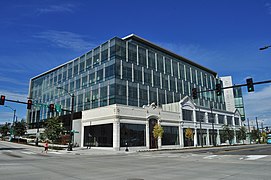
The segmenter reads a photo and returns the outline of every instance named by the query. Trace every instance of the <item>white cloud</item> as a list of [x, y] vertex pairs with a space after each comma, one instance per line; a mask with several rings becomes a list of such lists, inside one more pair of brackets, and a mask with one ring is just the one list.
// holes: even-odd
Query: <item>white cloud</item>
[[13, 119], [13, 112], [9, 111], [3, 111], [5, 112], [1, 111], [0, 122], [0, 124], [5, 124], [5, 122], [12, 123]]
[[95, 45], [91, 43], [84, 40], [82, 35], [77, 34], [70, 32], [64, 31], [60, 31], [48, 30], [50, 31], [45, 31], [40, 33], [36, 35], [33, 36], [36, 38], [38, 38], [43, 39], [48, 41], [54, 46], [56, 46], [62, 48], [71, 49], [77, 51], [79, 51], [91, 49], [91, 48]]
[[[161, 42], [157, 42], [156, 44], [164, 48], [181, 56], [202, 66], [204, 66], [210, 69], [215, 69], [223, 64], [223, 65], [225, 68], [224, 63], [225, 65], [228, 64], [224, 61], [222, 61], [226, 58], [222, 56], [222, 54], [214, 50], [209, 50], [205, 48], [201, 47], [201, 45], [197, 44], [185, 44], [177, 43], [179, 44], [173, 43]], [[219, 61], [216, 60], [220, 59], [219, 60]]]
[[5, 76], [0, 76], [0, 82], [3, 83], [11, 83], [15, 85], [19, 85], [28, 86], [28, 84], [19, 80], [13, 78], [3, 77]]
[[1, 90], [0, 88], [0, 93], [1, 95], [5, 95], [6, 96], [6, 100], [7, 99], [18, 101], [25, 102], [27, 101], [28, 94], [24, 94], [19, 92], [12, 92], [4, 90]]
[[43, 8], [40, 8], [36, 10], [38, 14], [56, 13], [73, 13], [73, 11], [74, 5], [70, 4], [64, 4], [60, 5], [51, 5], [47, 7]]
[[269, 14], [271, 14], [271, 4], [269, 3], [265, 3], [265, 7], [267, 8]]
[[259, 117], [257, 118], [264, 120], [264, 124], [268, 124], [271, 125], [271, 85], [268, 86], [259, 91], [256, 91], [252, 93], [245, 94], [244, 96], [244, 100], [246, 115], [247, 118], [251, 119], [255, 119], [255, 117]]
[[178, 54], [182, 56], [183, 54], [185, 58], [185, 55], [187, 55], [200, 54], [202, 50], [203, 49], [199, 46], [201, 45], [191, 44], [179, 44], [163, 42], [157, 42], [156, 44], [170, 51]]

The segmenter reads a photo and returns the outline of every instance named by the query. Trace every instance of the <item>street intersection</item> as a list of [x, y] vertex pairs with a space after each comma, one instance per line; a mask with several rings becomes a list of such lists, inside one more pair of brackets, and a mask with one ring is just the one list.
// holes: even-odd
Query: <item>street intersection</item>
[[[23, 145], [0, 141], [0, 169], [1, 179], [6, 179], [10, 180], [15, 179], [75, 179], [131, 180], [134, 179], [154, 180], [159, 179], [163, 180], [170, 179], [237, 179], [245, 180], [252, 179], [270, 179], [269, 170], [271, 163], [271, 155], [266, 153], [271, 146], [265, 145], [256, 145], [227, 147], [205, 148], [174, 150], [150, 151], [141, 152], [129, 151], [128, 153], [124, 151], [119, 152], [107, 150], [89, 149], [75, 149], [72, 153], [65, 150], [59, 151], [55, 151], [49, 150], [47, 154], [42, 152], [42, 148], [33, 146]], [[256, 150], [263, 153], [255, 153]], [[246, 151], [251, 152], [251, 154], [246, 153]]]

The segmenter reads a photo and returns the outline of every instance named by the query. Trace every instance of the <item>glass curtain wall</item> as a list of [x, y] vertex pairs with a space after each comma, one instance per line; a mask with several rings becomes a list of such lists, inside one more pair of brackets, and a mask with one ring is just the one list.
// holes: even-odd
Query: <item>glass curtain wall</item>
[[[31, 79], [31, 83], [29, 95], [32, 99], [34, 104], [38, 103], [47, 105], [52, 103], [61, 105], [63, 109], [71, 110], [71, 97], [67, 92], [71, 93], [75, 95], [75, 100], [74, 108], [75, 112], [105, 106], [114, 103], [141, 107], [154, 102], [159, 106], [163, 104], [175, 102], [186, 96], [191, 96], [191, 90], [194, 86], [200, 90], [204, 90], [214, 88], [217, 81], [216, 77], [211, 73], [194, 65], [189, 63], [180, 57], [178, 58], [163, 50], [135, 40], [123, 40], [119, 38], [113, 38], [81, 56], [37, 77]], [[214, 108], [225, 110], [225, 104], [222, 96], [218, 97], [212, 92], [208, 92], [199, 94], [199, 99], [194, 101], [201, 106], [209, 107], [211, 103]], [[49, 114], [46, 107], [40, 116], [41, 119], [46, 119], [54, 115], [63, 115], [61, 114]], [[29, 112], [28, 122], [36, 121], [35, 116], [32, 115], [36, 110], [34, 109]], [[66, 90], [59, 90], [55, 87], [61, 87]], [[69, 113], [63, 112], [64, 115]]]
[[[115, 45], [115, 40], [111, 38], [111, 40], [97, 47], [85, 54], [42, 75], [38, 77], [31, 79], [31, 83], [29, 95], [33, 101], [33, 104], [41, 104], [43, 109], [39, 117], [42, 120], [55, 116], [70, 114], [64, 110], [61, 114], [56, 112], [50, 114], [47, 107], [50, 103], [61, 105], [61, 108], [67, 110], [71, 110], [71, 94], [74, 94], [75, 98], [74, 107], [74, 111], [78, 112], [115, 103], [115, 93], [108, 95], [108, 92], [115, 92], [114, 78], [116, 74], [115, 57], [124, 49], [117, 49]], [[33, 108], [28, 112], [27, 123], [36, 123], [37, 119], [33, 114], [36, 114], [37, 108]], [[63, 89], [57, 89], [57, 87], [61, 87]]]

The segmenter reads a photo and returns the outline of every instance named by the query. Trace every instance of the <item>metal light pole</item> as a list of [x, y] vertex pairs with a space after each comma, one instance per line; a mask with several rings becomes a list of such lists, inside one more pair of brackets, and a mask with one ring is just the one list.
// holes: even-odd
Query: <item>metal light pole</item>
[[74, 112], [74, 96], [75, 98], [74, 94], [69, 92], [65, 89], [61, 87], [57, 87], [57, 89], [61, 89], [65, 91], [72, 99], [71, 106], [72, 106], [71, 109], [71, 113], [70, 128], [70, 136], [68, 148], [67, 150], [70, 151], [74, 150], [72, 148], [72, 127]]
[[[203, 147], [203, 140], [202, 127], [201, 120], [202, 122], [201, 115], [200, 107], [198, 107], [199, 111], [199, 116], [200, 130], [200, 139], [201, 147]], [[196, 105], [195, 102], [194, 104]]]
[[39, 118], [37, 121], [37, 128], [36, 141], [35, 145], [38, 146], [39, 136]]
[[37, 123], [36, 121], [37, 127], [36, 140], [35, 145], [38, 146], [39, 138], [40, 135], [39, 130], [40, 124], [39, 123], [41, 119], [42, 115], [42, 107], [44, 106], [40, 105], [39, 104], [40, 116], [41, 117], [37, 118]]
[[14, 113], [13, 118], [13, 124], [14, 124], [16, 117], [16, 109], [13, 109], [12, 107], [8, 106], [5, 105], [4, 107], [10, 108], [12, 110], [13, 110]]
[[[13, 122], [12, 127], [14, 128], [14, 124], [16, 117], [16, 109], [13, 108], [9, 106], [5, 105], [4, 107], [6, 107], [12, 110], [14, 114], [13, 115]], [[14, 130], [15, 129], [13, 129], [13, 130]], [[14, 135], [14, 132], [13, 133]]]
[[261, 125], [261, 133], [263, 133], [263, 128], [264, 130], [263, 124], [264, 120], [262, 120]]
[[260, 50], [264, 50], [269, 48], [270, 46], [271, 48], [271, 45], [267, 45], [269, 46], [265, 46], [258, 49]]
[[258, 143], [260, 143], [259, 129], [257, 117], [256, 116], [256, 121], [257, 131]]
[[200, 133], [201, 139], [200, 137], [201, 141], [201, 147], [203, 147], [203, 140], [202, 127], [201, 120], [202, 122], [200, 109], [199, 107], [199, 113], [200, 119], [199, 117], [200, 123]]
[[249, 118], [247, 118], [248, 125], [249, 139], [251, 145], [251, 132], [250, 127]]
[[215, 140], [214, 127], [214, 122], [213, 113], [212, 109], [213, 109], [212, 105], [210, 105], [211, 114], [212, 124], [212, 136], [213, 142], [213, 146], [216, 146]]

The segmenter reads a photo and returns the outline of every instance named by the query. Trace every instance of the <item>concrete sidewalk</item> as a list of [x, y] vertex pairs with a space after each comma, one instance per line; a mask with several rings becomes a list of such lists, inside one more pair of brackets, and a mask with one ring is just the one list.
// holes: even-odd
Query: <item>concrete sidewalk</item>
[[142, 153], [151, 152], [155, 153], [164, 152], [180, 152], [187, 153], [206, 152], [210, 152], [210, 153], [215, 151], [220, 150], [237, 149], [241, 147], [247, 147], [258, 146], [256, 145], [244, 145], [238, 144], [240, 145], [224, 146], [220, 146], [212, 147], [214, 146], [202, 147], [189, 147], [173, 149], [147, 149], [143, 150], [135, 149], [129, 149], [128, 153], [127, 151], [126, 153], [125, 149], [121, 149], [120, 151], [116, 151], [111, 148], [100, 148], [92, 147], [89, 149], [86, 147], [75, 147], [74, 146], [73, 151], [67, 151], [67, 149], [63, 150], [51, 150], [63, 153], [65, 153], [79, 155], [116, 155], [138, 153]]
[[[49, 144], [49, 152], [58, 152], [62, 154], [84, 155], [90, 155], [94, 156], [105, 155], [120, 155], [136, 153], [153, 152], [153, 153], [166, 152], [179, 152], [188, 153], [186, 152], [193, 153], [206, 151], [204, 152], [210, 152], [210, 153], [218, 150], [237, 149], [241, 147], [247, 147], [258, 146], [258, 144], [244, 145], [238, 144], [240, 145], [227, 146], [223, 146], [211, 147], [213, 146], [205, 147], [190, 147], [171, 149], [164, 148], [160, 149], [133, 149], [131, 148], [127, 153], [123, 148], [119, 151], [117, 151], [112, 148], [91, 147], [89, 150], [87, 147], [73, 147], [73, 151], [68, 151], [67, 149], [67, 145], [63, 145]], [[19, 144], [5, 141], [6, 143], [10, 143], [16, 145], [16, 146], [25, 147], [32, 150], [36, 152], [40, 152], [44, 151], [44, 143], [39, 143], [39, 146], [35, 146], [35, 143], [23, 144]], [[53, 149], [50, 147], [56, 147], [58, 146], [64, 148], [60, 150]]]
[[[126, 152], [125, 150], [120, 151], [116, 151], [111, 148], [99, 148], [93, 147], [89, 148], [85, 147], [73, 147], [73, 150], [71, 151], [67, 151], [68, 147], [69, 146], [65, 145], [49, 144], [49, 148], [48, 152], [58, 152], [64, 154], [64, 153], [78, 155], [114, 155], [121, 154], [136, 153], [136, 151], [130, 151]], [[39, 149], [39, 151], [43, 151], [44, 149], [44, 143], [39, 142], [38, 146], [35, 145], [35, 143], [30, 143], [26, 144], [30, 147], [32, 147], [35, 149]], [[63, 148], [58, 150], [51, 147], [56, 147]]]
[[78, 155], [120, 155], [127, 154], [136, 153], [136, 151], [127, 151], [129, 152], [123, 151], [116, 151], [111, 148], [106, 149], [106, 148], [101, 149], [99, 148], [92, 148], [88, 149], [85, 147], [75, 147], [74, 146], [73, 151], [68, 151], [67, 149], [63, 150], [53, 150], [51, 151], [55, 151], [63, 153]]

